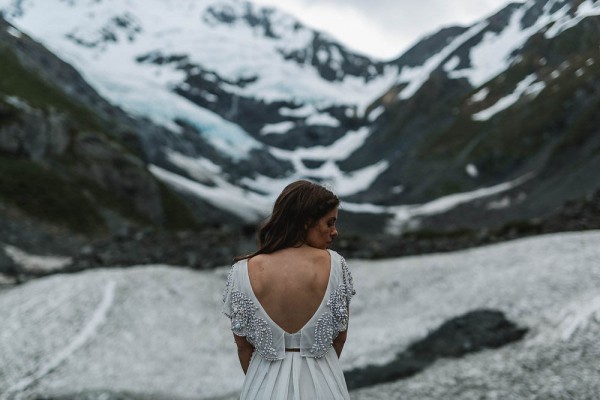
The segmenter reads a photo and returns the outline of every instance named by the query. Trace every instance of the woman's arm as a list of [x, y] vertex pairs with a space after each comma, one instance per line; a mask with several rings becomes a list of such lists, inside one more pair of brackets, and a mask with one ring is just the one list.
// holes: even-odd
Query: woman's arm
[[347, 330], [345, 331], [339, 332], [338, 336], [333, 340], [333, 346], [335, 350], [338, 357], [339, 358], [341, 354], [344, 345], [347, 337]]
[[252, 354], [253, 354], [254, 348], [246, 339], [245, 337], [234, 335], [234, 337], [237, 348], [238, 355], [242, 369], [245, 375], [248, 369]]

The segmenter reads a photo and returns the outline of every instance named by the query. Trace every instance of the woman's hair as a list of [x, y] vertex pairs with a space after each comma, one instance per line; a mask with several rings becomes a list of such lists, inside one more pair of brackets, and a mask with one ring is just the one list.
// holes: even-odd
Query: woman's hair
[[318, 184], [305, 180], [298, 180], [285, 187], [275, 202], [271, 216], [263, 223], [258, 233], [259, 250], [249, 255], [236, 257], [235, 261], [252, 257], [259, 254], [268, 254], [289, 247], [296, 247], [302, 245], [306, 237], [307, 229], [332, 210], [339, 206], [340, 201], [336, 195], [326, 188]]

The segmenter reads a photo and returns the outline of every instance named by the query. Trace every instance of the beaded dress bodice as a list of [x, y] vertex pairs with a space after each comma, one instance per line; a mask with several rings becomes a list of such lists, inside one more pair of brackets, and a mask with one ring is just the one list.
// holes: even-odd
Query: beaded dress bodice
[[302, 356], [319, 358], [325, 355], [332, 346], [334, 340], [340, 332], [345, 331], [348, 327], [349, 306], [351, 298], [355, 294], [352, 277], [344, 258], [334, 251], [328, 249], [331, 259], [331, 268], [328, 285], [324, 298], [314, 315], [297, 333], [291, 334], [286, 332], [273, 322], [257, 300], [251, 287], [248, 272], [247, 260], [242, 260], [233, 265], [229, 272], [223, 299], [223, 313], [231, 319], [231, 329], [237, 336], [245, 336], [260, 355], [269, 360], [283, 359], [285, 355], [285, 347], [298, 347]]

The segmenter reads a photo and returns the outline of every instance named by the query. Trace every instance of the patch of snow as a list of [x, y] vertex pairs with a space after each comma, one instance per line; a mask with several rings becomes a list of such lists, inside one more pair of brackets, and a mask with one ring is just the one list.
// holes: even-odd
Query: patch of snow
[[554, 23], [544, 34], [546, 38], [553, 38], [568, 29], [577, 25], [582, 20], [588, 17], [600, 15], [600, 4], [595, 0], [584, 0], [577, 8], [577, 10], [574, 16], [569, 15], [568, 12], [570, 5], [565, 5], [562, 12], [558, 18], [555, 18]]
[[319, 49], [316, 54], [317, 58], [319, 61], [319, 63], [324, 64], [328, 61], [329, 57], [329, 53], [324, 49]]
[[422, 86], [427, 80], [432, 72], [439, 67], [442, 62], [458, 48], [467, 41], [478, 34], [487, 27], [487, 23], [482, 22], [475, 25], [470, 28], [465, 32], [452, 40], [449, 45], [438, 53], [427, 60], [424, 65], [416, 67], [410, 67], [404, 66], [400, 72], [397, 84], [405, 83], [409, 84], [397, 95], [399, 99], [404, 100], [413, 96]]
[[[220, 313], [222, 294], [229, 266], [210, 271], [196, 271], [170, 266], [158, 265], [117, 269], [99, 269], [39, 279], [0, 293], [0, 315], [3, 325], [0, 336], [0, 367], [5, 374], [0, 375], [0, 386], [13, 389], [11, 395], [36, 398], [48, 393], [64, 394], [99, 389], [137, 393], [149, 396], [160, 393], [169, 398], [237, 398], [244, 378], [232, 339], [229, 320]], [[429, 384], [453, 387], [477, 378], [477, 392], [468, 384], [470, 397], [490, 394], [480, 376], [458, 367], [466, 364], [483, 375], [493, 371], [479, 371], [480, 364], [494, 366], [493, 384], [497, 390], [515, 382], [502, 377], [518, 364], [531, 361], [547, 362], [548, 350], [559, 348], [565, 340], [583, 354], [592, 348], [574, 340], [586, 329], [592, 329], [590, 346], [595, 346], [600, 326], [598, 288], [600, 284], [597, 261], [600, 257], [600, 230], [539, 236], [450, 253], [379, 260], [348, 260], [357, 293], [352, 302], [349, 335], [340, 362], [344, 370], [388, 362], [413, 342], [422, 338], [446, 320], [476, 309], [493, 309], [503, 311], [507, 318], [531, 331], [522, 341], [459, 359], [438, 360], [435, 365], [417, 376], [350, 393], [353, 399], [390, 399], [393, 393], [413, 393], [432, 373], [435, 379]], [[26, 393], [17, 391], [14, 384], [39, 371], [60, 353], [65, 355], [55, 368], [40, 376]], [[54, 343], [55, 335], [73, 333], [82, 339], [68, 351]], [[85, 308], [87, 315], [83, 324], [76, 318], [79, 308], [92, 294], [96, 298]], [[54, 305], [56, 298], [63, 298], [59, 308]], [[524, 376], [523, 384], [530, 384], [529, 376]]]
[[282, 107], [279, 111], [280, 115], [288, 117], [300, 117], [298, 118], [307, 117], [316, 112], [315, 107], [311, 104], [305, 104], [299, 108], [291, 109], [286, 107]]
[[562, 321], [559, 328], [559, 331], [563, 340], [567, 341], [571, 339], [577, 331], [585, 330], [589, 325], [593, 321], [600, 323], [600, 295], [597, 295], [592, 298], [582, 301], [578, 301], [568, 306], [559, 317]]
[[22, 378], [12, 385], [0, 396], [0, 400], [6, 400], [12, 398], [13, 393], [19, 393], [54, 370], [69, 359], [72, 355], [97, 335], [100, 327], [107, 320], [107, 315], [114, 302], [116, 282], [110, 280], [104, 287], [102, 300], [91, 316], [88, 322], [76, 336], [72, 338], [67, 346], [45, 360], [42, 360], [35, 370], [28, 373], [28, 375]]
[[207, 183], [212, 182], [215, 176], [221, 174], [222, 170], [221, 166], [215, 164], [208, 159], [200, 157], [192, 158], [170, 149], [164, 150], [168, 160], [176, 166], [184, 170], [193, 178], [198, 181]]
[[[240, 388], [243, 377], [233, 347], [233, 339], [226, 320], [219, 310], [223, 285], [227, 271], [223, 269], [201, 273], [171, 266], [135, 266], [125, 269], [96, 269], [75, 274], [57, 275], [20, 285], [17, 290], [0, 291], [0, 371], [0, 385], [2, 392], [20, 382], [46, 371], [25, 391], [14, 390], [7, 398], [32, 398], [51, 393], [77, 393], [88, 390], [103, 389], [115, 391], [131, 391], [142, 394], [163, 393], [165, 398], [209, 399], [230, 393]], [[58, 368], [48, 368], [57, 363]]]
[[341, 125], [339, 120], [335, 118], [328, 114], [322, 113], [317, 114], [313, 114], [306, 119], [306, 125], [316, 125], [323, 126], [338, 127]]
[[397, 227], [402, 225], [410, 219], [420, 215], [435, 215], [447, 211], [460, 205], [478, 199], [488, 197], [488, 196], [504, 192], [522, 184], [534, 176], [531, 174], [527, 174], [514, 180], [493, 186], [478, 189], [470, 192], [458, 193], [442, 197], [421, 205], [411, 206], [396, 206], [396, 217], [390, 226]]
[[14, 96], [3, 96], [4, 101], [13, 106], [19, 109], [30, 112], [34, 109], [23, 99], [15, 96]]
[[6, 31], [12, 36], [18, 39], [20, 39], [22, 36], [22, 32], [11, 26], [9, 26]]
[[482, 101], [487, 97], [489, 93], [489, 89], [486, 87], [484, 87], [473, 95], [471, 98], [471, 102], [477, 103]]
[[546, 37], [550, 38], [573, 26], [586, 17], [600, 14], [600, 4], [588, 0], [580, 5], [575, 17], [568, 16], [570, 5], [566, 4], [562, 9], [550, 14], [550, 8], [545, 7], [543, 13], [531, 27], [523, 29], [521, 25], [521, 20], [530, 7], [534, 6], [535, 2], [530, 1], [514, 11], [508, 26], [499, 33], [487, 32], [481, 43], [471, 49], [470, 54], [471, 68], [450, 72], [450, 78], [467, 78], [475, 88], [485, 83], [507, 69], [511, 62], [511, 54], [518, 49], [534, 34], [544, 29], [548, 24], [553, 26], [545, 32]]
[[[291, 162], [294, 167], [295, 175], [284, 178], [287, 182], [296, 178], [307, 177], [317, 178], [321, 181], [330, 184], [336, 193], [342, 196], [354, 194], [366, 189], [378, 176], [389, 167], [389, 163], [384, 160], [355, 171], [341, 171], [335, 162], [347, 159], [355, 151], [361, 147], [372, 131], [367, 127], [363, 127], [355, 131], [351, 131], [329, 146], [316, 146], [309, 148], [299, 148], [292, 150], [287, 150], [271, 147], [270, 151], [273, 156]], [[315, 169], [308, 169], [302, 160], [324, 161], [323, 165]], [[255, 186], [250, 179], [248, 184]], [[279, 182], [274, 186], [280, 186]]]
[[202, 91], [200, 95], [208, 101], [213, 103], [218, 101], [218, 96], [206, 91]]
[[445, 72], [449, 72], [453, 70], [458, 66], [460, 62], [460, 58], [456, 55], [454, 56], [444, 64], [444, 68], [443, 66]]
[[357, 116], [357, 108], [353, 107], [348, 107], [345, 109], [345, 113], [346, 117], [351, 118]]
[[30, 254], [14, 246], [8, 245], [4, 245], [4, 251], [13, 261], [24, 269], [31, 272], [50, 272], [63, 269], [74, 261], [71, 257], [57, 256], [43, 256]]
[[295, 126], [295, 123], [291, 121], [285, 121], [277, 123], [265, 125], [260, 131], [261, 135], [278, 134], [284, 134], [286, 133]]
[[3, 285], [12, 285], [17, 283], [17, 279], [13, 277], [8, 276], [0, 273], [0, 286]]
[[509, 196], [505, 196], [500, 199], [490, 202], [486, 205], [486, 208], [490, 210], [495, 210], [508, 208], [511, 204], [511, 199]]
[[269, 213], [271, 205], [264, 196], [258, 194], [233, 185], [218, 176], [213, 176], [213, 181], [216, 185], [210, 186], [191, 180], [163, 169], [155, 165], [151, 165], [149, 169], [157, 178], [178, 190], [182, 190], [195, 195], [205, 200], [217, 208], [226, 210], [235, 215], [250, 223], [255, 223]]
[[342, 65], [343, 61], [343, 57], [338, 48], [334, 46], [330, 46], [331, 58], [331, 67], [338, 70], [338, 73], [341, 72]]
[[402, 193], [405, 189], [403, 185], [399, 185], [391, 188], [390, 191], [391, 193], [398, 194]]
[[512, 106], [523, 96], [529, 96], [534, 99], [545, 87], [545, 83], [543, 81], [535, 82], [537, 78], [535, 74], [531, 74], [517, 84], [514, 92], [500, 99], [493, 105], [486, 109], [473, 114], [472, 119], [476, 121], [486, 121], [488, 120], [498, 113]]
[[376, 108], [372, 110], [371, 111], [368, 116], [368, 120], [371, 122], [373, 122], [377, 120], [385, 111], [385, 107], [382, 105], [381, 105]]
[[466, 173], [470, 176], [474, 178], [478, 177], [479, 173], [478, 169], [477, 168], [474, 164], [468, 164], [465, 168]]
[[474, 87], [478, 87], [508, 68], [511, 62], [509, 58], [511, 53], [522, 45], [531, 34], [531, 32], [521, 30], [520, 21], [525, 11], [520, 9], [514, 12], [507, 27], [499, 33], [486, 32], [483, 38], [479, 44], [471, 49], [469, 54], [471, 67], [461, 70], [453, 71], [448, 75], [452, 78], [467, 78]]
[[271, 147], [270, 151], [274, 157], [288, 160], [294, 163], [296, 168], [300, 168], [301, 159], [326, 160], [332, 160], [337, 161], [346, 159], [363, 145], [371, 132], [368, 127], [362, 127], [355, 131], [351, 131], [347, 133], [341, 138], [329, 146], [316, 146], [308, 148], [299, 148], [292, 150], [287, 150]]
[[[242, 179], [242, 183], [247, 186], [258, 192], [268, 192], [270, 195], [270, 199], [274, 200], [284, 186], [291, 181], [307, 177], [312, 179], [316, 179], [321, 183], [331, 188], [338, 196], [349, 196], [360, 192], [369, 188], [375, 179], [384, 171], [389, 167], [389, 163], [384, 160], [372, 165], [357, 170], [345, 172], [340, 170], [333, 160], [329, 160], [323, 163], [319, 168], [309, 169], [302, 163], [302, 159], [297, 159], [293, 162], [299, 161], [296, 171], [293, 175], [282, 179], [270, 178], [263, 176]], [[343, 202], [344, 209], [347, 203]]]
[[387, 206], [368, 204], [344, 203], [344, 208], [350, 211], [377, 214], [390, 215], [394, 217], [389, 221], [387, 228], [388, 233], [395, 234], [400, 234], [412, 225], [417, 223], [418, 217], [426, 215], [435, 215], [453, 209], [459, 205], [500, 193], [504, 192], [520, 185], [534, 176], [530, 173], [516, 179], [490, 187], [481, 188], [473, 191], [453, 194], [439, 198], [423, 204]]

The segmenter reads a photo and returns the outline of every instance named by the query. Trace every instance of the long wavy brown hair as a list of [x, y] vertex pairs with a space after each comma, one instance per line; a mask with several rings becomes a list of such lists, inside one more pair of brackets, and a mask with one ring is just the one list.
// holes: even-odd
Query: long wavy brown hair
[[305, 241], [308, 228], [315, 224], [324, 216], [340, 204], [339, 198], [328, 189], [318, 184], [305, 180], [298, 180], [286, 186], [276, 200], [271, 215], [261, 226], [258, 232], [258, 239], [259, 249], [252, 254], [236, 257], [235, 262], [261, 254], [268, 254], [284, 248], [301, 246]]

